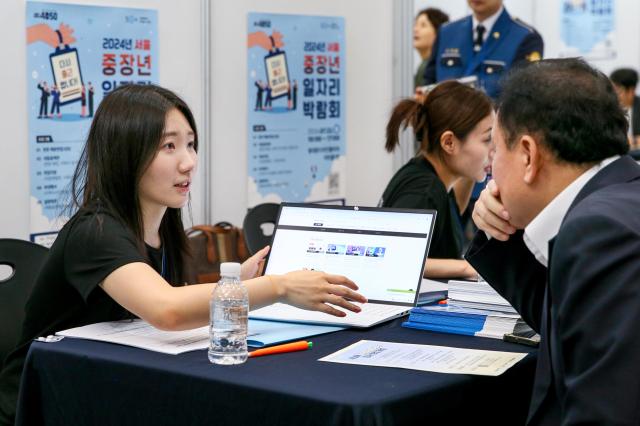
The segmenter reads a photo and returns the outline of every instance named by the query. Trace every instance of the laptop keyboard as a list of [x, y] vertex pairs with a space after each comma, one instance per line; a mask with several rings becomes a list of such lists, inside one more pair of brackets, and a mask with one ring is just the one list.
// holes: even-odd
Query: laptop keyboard
[[412, 306], [406, 306], [388, 305], [369, 303], [363, 304], [353, 303], [361, 307], [362, 311], [358, 313], [351, 312], [339, 307], [335, 307], [347, 313], [346, 317], [338, 317], [317, 311], [311, 311], [297, 308], [287, 304], [277, 303], [248, 313], [251, 318], [298, 322], [304, 322], [359, 326], [366, 327], [388, 319], [394, 318], [408, 312]]

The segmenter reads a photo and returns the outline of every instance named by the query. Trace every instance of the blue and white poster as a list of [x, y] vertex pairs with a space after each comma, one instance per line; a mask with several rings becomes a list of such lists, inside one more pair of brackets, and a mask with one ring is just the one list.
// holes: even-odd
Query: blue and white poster
[[295, 201], [299, 202], [344, 200], [345, 194], [345, 54], [344, 18], [334, 17], [250, 13], [248, 19], [248, 201], [250, 207], [263, 202]]
[[581, 56], [588, 60], [601, 60], [612, 59], [617, 56], [615, 45], [615, 0], [562, 0], [561, 5], [561, 35], [563, 46], [560, 53], [560, 57], [570, 57]]
[[31, 240], [50, 246], [58, 231], [67, 219], [62, 213], [69, 199], [70, 182], [85, 141], [96, 108], [106, 94], [122, 84], [149, 84], [158, 82], [157, 11], [151, 10], [87, 6], [39, 2], [26, 3], [28, 125], [30, 178]]

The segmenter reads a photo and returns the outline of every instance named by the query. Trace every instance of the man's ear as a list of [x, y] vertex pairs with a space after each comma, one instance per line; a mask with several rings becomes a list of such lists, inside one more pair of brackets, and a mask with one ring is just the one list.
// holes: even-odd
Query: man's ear
[[458, 147], [458, 141], [453, 132], [449, 130], [443, 132], [440, 138], [440, 145], [445, 154], [454, 155], [457, 153]]
[[518, 148], [520, 152], [519, 161], [523, 161], [521, 165], [524, 167], [524, 171], [523, 180], [529, 185], [533, 183], [539, 174], [543, 164], [543, 158], [540, 144], [533, 136], [525, 134], [521, 136], [518, 144]]

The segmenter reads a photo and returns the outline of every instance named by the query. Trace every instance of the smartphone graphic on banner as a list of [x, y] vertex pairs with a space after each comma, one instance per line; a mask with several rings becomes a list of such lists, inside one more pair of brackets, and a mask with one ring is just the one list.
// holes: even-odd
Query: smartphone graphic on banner
[[289, 76], [286, 55], [284, 51], [277, 50], [265, 56], [265, 67], [268, 83], [271, 90], [271, 98], [273, 99], [287, 95], [289, 88]]
[[60, 105], [62, 105], [80, 100], [82, 95], [82, 90], [83, 84], [78, 54], [77, 49], [66, 46], [62, 49], [59, 47], [49, 56], [54, 78], [54, 82], [60, 91]]

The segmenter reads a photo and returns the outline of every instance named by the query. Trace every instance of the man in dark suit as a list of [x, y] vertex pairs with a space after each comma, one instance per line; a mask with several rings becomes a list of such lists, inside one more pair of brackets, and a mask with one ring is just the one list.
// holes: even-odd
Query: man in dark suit
[[599, 424], [631, 425], [640, 423], [640, 331], [640, 185], [640, 166], [628, 156], [627, 121], [608, 78], [579, 59], [556, 59], [537, 62], [516, 71], [505, 80], [493, 133], [496, 150], [493, 160], [493, 180], [482, 193], [472, 216], [479, 230], [465, 258], [497, 291], [510, 301], [522, 316], [541, 336], [535, 380], [528, 420], [530, 425]]
[[499, 93], [499, 81], [513, 65], [521, 61], [538, 61], [543, 55], [543, 41], [540, 35], [531, 27], [518, 20], [511, 17], [503, 6], [503, 0], [468, 0], [469, 7], [473, 10], [472, 15], [444, 25], [439, 30], [428, 65], [425, 69], [424, 80], [426, 84], [469, 76], [477, 76], [479, 87], [494, 99]]
[[618, 95], [619, 100], [623, 107], [628, 113], [630, 123], [629, 134], [630, 143], [633, 149], [640, 149], [640, 98], [636, 94], [636, 90], [638, 82], [638, 74], [635, 70], [628, 68], [620, 68], [611, 73], [610, 78]]

